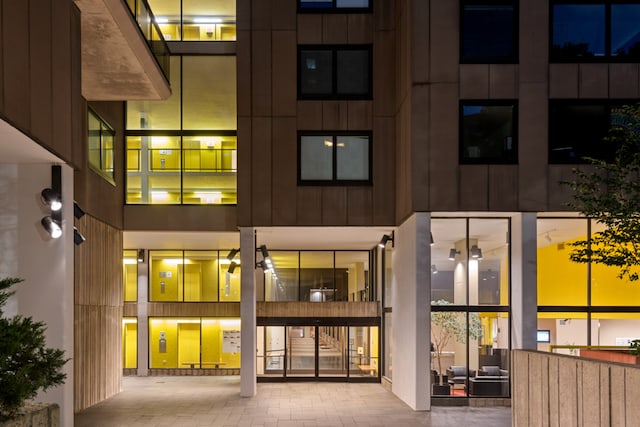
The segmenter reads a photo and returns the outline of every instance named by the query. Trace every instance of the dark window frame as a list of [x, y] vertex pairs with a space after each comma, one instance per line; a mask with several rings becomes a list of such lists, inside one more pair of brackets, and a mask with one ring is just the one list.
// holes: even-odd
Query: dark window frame
[[[371, 100], [373, 96], [373, 50], [371, 44], [343, 45], [325, 45], [311, 44], [309, 45], [298, 45], [297, 54], [297, 99], [302, 100]], [[366, 51], [368, 54], [368, 72], [367, 93], [363, 94], [349, 94], [339, 93], [337, 89], [338, 80], [337, 71], [337, 53], [341, 51]], [[331, 83], [332, 88], [331, 93], [319, 94], [307, 94], [302, 92], [302, 82], [301, 55], [303, 51], [315, 51], [322, 51], [331, 52], [332, 56]]]
[[311, 14], [319, 13], [372, 13], [372, 6], [373, 0], [368, 0], [369, 5], [366, 7], [337, 7], [337, 0], [331, 0], [330, 5], [322, 7], [316, 6], [317, 7], [309, 6], [305, 7], [301, 6], [300, 0], [297, 0], [297, 13], [313, 13]]
[[[87, 151], [87, 163], [90, 169], [96, 173], [112, 185], [116, 187], [115, 177], [116, 163], [116, 133], [113, 127], [99, 114], [92, 108], [88, 105], [87, 110]], [[95, 118], [100, 123], [99, 138], [100, 165], [94, 165], [91, 161], [91, 157], [89, 154], [89, 139], [91, 136], [92, 129], [89, 128], [89, 121], [91, 117]], [[112, 139], [112, 146], [110, 150], [112, 158], [112, 169], [103, 168], [103, 152], [105, 151], [103, 145], [103, 138], [105, 134], [109, 134]]]
[[[487, 63], [504, 64], [517, 64], [519, 61], [519, 4], [518, 0], [461, 0], [460, 5], [460, 14], [459, 18], [460, 22], [459, 53], [460, 58], [459, 60], [461, 64], [483, 64]], [[474, 6], [472, 5], [483, 6], [481, 5], [508, 6], [512, 6], [513, 10], [513, 25], [512, 30], [513, 52], [511, 56], [464, 56], [464, 40], [465, 18], [464, 10], [465, 6]]]
[[[371, 131], [328, 131], [298, 131], [297, 140], [297, 184], [300, 186], [372, 186], [373, 147], [373, 136]], [[335, 149], [335, 145], [336, 138], [343, 136], [366, 136], [368, 139], [368, 180], [341, 180], [336, 178], [337, 170], [337, 153]], [[332, 180], [303, 180], [301, 176], [302, 170], [301, 148], [302, 136], [332, 136], [334, 143], [332, 153]]]
[[[495, 99], [490, 100], [482, 99], [465, 99], [459, 101], [459, 109], [458, 113], [459, 119], [458, 127], [459, 133], [458, 142], [459, 164], [463, 165], [492, 164], [518, 164], [518, 99]], [[511, 156], [507, 158], [493, 157], [482, 157], [472, 158], [464, 155], [464, 106], [512, 107], [512, 152]]]
[[[601, 158], [594, 152], [588, 153], [565, 160], [560, 159], [556, 160], [552, 159], [552, 148], [552, 144], [556, 138], [552, 133], [555, 129], [553, 121], [558, 120], [558, 115], [556, 112], [556, 107], [567, 107], [571, 106], [580, 107], [588, 107], [592, 106], [605, 108], [609, 115], [609, 124], [611, 121], [611, 110], [626, 105], [635, 105], [639, 103], [640, 99], [563, 99], [549, 99], [548, 106], [548, 134], [547, 138], [548, 164], [567, 165], [590, 164], [590, 160], [584, 159], [589, 157], [598, 159], [611, 161], [614, 158]], [[615, 152], [615, 147], [602, 150], [613, 155]], [[601, 139], [597, 144], [604, 143]], [[605, 131], [603, 137], [607, 136]]]
[[[623, 56], [614, 55], [611, 53], [612, 33], [612, 20], [611, 5], [640, 5], [640, 1], [634, 0], [550, 0], [549, 5], [549, 63], [556, 63], [635, 63], [640, 62], [640, 56], [635, 56], [631, 55]], [[605, 53], [601, 56], [584, 56], [564, 57], [560, 54], [554, 53], [554, 5], [602, 5], [605, 7], [604, 26], [605, 26], [604, 45]]]

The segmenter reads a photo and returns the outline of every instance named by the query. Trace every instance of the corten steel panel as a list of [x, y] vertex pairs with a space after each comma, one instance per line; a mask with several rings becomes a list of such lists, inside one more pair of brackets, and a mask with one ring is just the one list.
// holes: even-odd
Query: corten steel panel
[[267, 31], [254, 31], [252, 34], [251, 78], [252, 84], [251, 88], [252, 92], [252, 116], [267, 116], [271, 115], [272, 80], [272, 55], [271, 32]]
[[295, 31], [274, 31], [272, 34], [273, 42], [272, 46], [273, 52], [272, 65], [273, 69], [272, 78], [273, 82], [272, 91], [272, 111], [274, 116], [293, 116], [296, 114], [297, 102], [297, 92], [295, 83], [297, 79], [296, 57], [297, 53], [296, 44], [296, 35]]
[[380, 31], [395, 29], [396, 8], [396, 4], [400, 3], [399, 1], [393, 2], [386, 0], [371, 0], [375, 13], [373, 14], [375, 30]]
[[273, 118], [273, 219], [272, 221], [273, 225], [287, 225], [296, 224], [297, 200], [296, 196], [297, 184], [297, 140], [296, 121], [295, 117], [290, 117], [286, 118]]
[[460, 171], [459, 188], [458, 192], [460, 197], [459, 206], [459, 210], [471, 210], [484, 211], [488, 210], [489, 178], [489, 165], [460, 165]]
[[432, 37], [430, 47], [430, 64], [431, 68], [430, 75], [430, 81], [435, 82], [458, 82], [459, 48], [459, 2], [451, 1], [438, 1], [430, 3], [430, 19], [429, 23], [431, 30], [431, 34], [437, 35], [437, 37]]
[[29, 2], [5, 0], [2, 4], [3, 12], [3, 21], [0, 29], [3, 34], [3, 40], [2, 53], [5, 65], [4, 74], [4, 114], [14, 124], [21, 129], [26, 131], [30, 131], [30, 113], [29, 94], [30, 84], [29, 79], [30, 75], [29, 62]]
[[295, 30], [296, 28], [297, 2], [293, 2], [289, 0], [272, 0], [272, 7], [275, 12], [272, 16], [272, 28], [275, 30]]
[[626, 426], [637, 424], [640, 419], [640, 405], [637, 404], [640, 402], [640, 389], [637, 384], [640, 384], [640, 370], [636, 367], [626, 369], [626, 382], [625, 392], [626, 414]]
[[549, 64], [549, 98], [578, 98], [578, 93], [579, 83], [578, 79], [579, 73], [578, 64]]
[[398, 191], [406, 191], [410, 192], [409, 197], [411, 204], [406, 212], [403, 213], [402, 218], [411, 214], [411, 211], [425, 211], [429, 209], [429, 195], [430, 173], [429, 161], [431, 148], [429, 143], [430, 111], [430, 88], [427, 84], [413, 87], [411, 100], [410, 119], [410, 134], [411, 138], [408, 146], [404, 147], [408, 152], [409, 160], [411, 185], [407, 188], [399, 188]]
[[[394, 41], [394, 53], [395, 93], [394, 111], [400, 109], [400, 105], [405, 101], [412, 87], [412, 64], [415, 59], [411, 54], [411, 42], [410, 35], [408, 28], [406, 15], [402, 14], [399, 25], [395, 32]], [[374, 54], [374, 66], [378, 63], [381, 58], [377, 58]], [[424, 71], [423, 74], [428, 76], [428, 71]], [[427, 48], [422, 52], [428, 52]], [[404, 7], [401, 12], [405, 13]]]
[[639, 66], [638, 64], [609, 64], [609, 97], [614, 98], [638, 98], [640, 95], [639, 81], [640, 77]]
[[238, 117], [238, 130], [237, 134], [238, 148], [237, 198], [237, 218], [238, 226], [250, 226], [252, 223], [252, 186], [253, 180], [252, 163], [253, 159], [252, 150], [253, 143], [252, 138], [252, 134], [251, 119], [246, 117]]
[[489, 98], [489, 64], [460, 64], [460, 99], [485, 99]]
[[251, 88], [252, 75], [251, 39], [251, 32], [247, 31], [237, 31], [236, 54], [237, 91], [237, 117], [250, 116], [252, 106], [251, 99], [252, 95]]
[[347, 114], [348, 112], [347, 105], [349, 101], [320, 101], [322, 104], [322, 129], [329, 130], [347, 130]]
[[372, 215], [373, 211], [372, 200], [372, 187], [351, 187], [347, 189], [348, 210], [347, 211], [347, 225], [358, 225], [362, 226], [367, 225], [372, 225]]
[[155, 231], [159, 230], [174, 231], [237, 231], [237, 207], [230, 205], [221, 206], [185, 205], [124, 205], [124, 230], [136, 230], [143, 231], [148, 230]]
[[350, 44], [365, 44], [372, 43], [373, 39], [373, 19], [371, 14], [347, 14], [347, 42]]
[[595, 362], [590, 362], [583, 360], [579, 371], [581, 376], [582, 388], [582, 412], [581, 416], [582, 422], [581, 426], [588, 427], [601, 427], [600, 398], [600, 389], [603, 384], [600, 374], [600, 364]]
[[297, 19], [297, 44], [322, 44], [322, 32], [323, 24], [322, 15], [318, 14], [298, 14]]
[[388, 60], [395, 57], [395, 36], [393, 32], [377, 32], [375, 35], [375, 42], [373, 48], [373, 64], [372, 85], [374, 98], [373, 101], [373, 114], [378, 115], [391, 116], [395, 114], [396, 73], [395, 72], [397, 64], [394, 60]]
[[489, 182], [488, 191], [488, 209], [491, 211], [518, 211], [518, 165], [490, 165], [488, 171], [489, 175], [488, 178]]
[[297, 206], [298, 208], [296, 212], [298, 225], [322, 225], [322, 189], [319, 187], [299, 187], [296, 194], [297, 196]]
[[39, 141], [51, 141], [52, 131], [52, 86], [51, 75], [52, 57], [51, 44], [44, 42], [50, 40], [52, 31], [51, 18], [51, 7], [50, 0], [30, 0], [29, 52], [30, 74], [29, 78], [30, 82], [29, 92], [25, 95], [24, 100], [29, 99], [31, 132]]
[[253, 225], [267, 225], [271, 224], [272, 218], [272, 175], [273, 171], [272, 166], [272, 126], [271, 119], [267, 118], [254, 117], [252, 121], [252, 219]]
[[372, 128], [372, 101], [347, 101], [347, 129], [352, 130], [367, 130]]
[[271, 30], [272, 20], [272, 13], [274, 13], [272, 4], [272, 0], [251, 0], [251, 22], [250, 24], [253, 30]]
[[429, 143], [430, 147], [429, 166], [430, 172], [430, 209], [436, 211], [459, 210], [458, 201], [458, 169], [458, 113], [459, 105], [457, 96], [458, 90], [458, 84], [435, 84], [431, 86], [430, 129]]
[[539, 210], [546, 210], [547, 202], [547, 188], [548, 184], [547, 165], [548, 154], [546, 141], [548, 140], [547, 133], [548, 111], [547, 87], [545, 83], [531, 83], [529, 84], [521, 84], [518, 113], [518, 155], [520, 160], [518, 166], [517, 187], [513, 195], [518, 198], [518, 204], [516, 210], [532, 211]]
[[407, 7], [411, 9], [408, 12], [409, 19], [404, 20], [402, 24], [406, 26], [410, 22], [409, 28], [411, 29], [409, 37], [411, 65], [411, 73], [414, 83], [425, 83], [429, 82], [430, 62], [430, 56], [426, 53], [430, 51], [430, 45], [431, 39], [430, 35], [431, 27], [429, 11], [430, 2], [426, 1], [413, 1], [408, 3]]
[[578, 381], [578, 359], [561, 358], [559, 361], [559, 370], [558, 374], [559, 382], [559, 424], [562, 426], [574, 426], [579, 425], [578, 409], [580, 404], [577, 385]]
[[[549, 7], [547, 2], [538, 0], [520, 0], [519, 5], [520, 10], [519, 29], [519, 77], [521, 82], [546, 82], [548, 79], [548, 48], [549, 26], [540, 24], [548, 22], [549, 16]], [[526, 10], [526, 14], [521, 12]]]
[[372, 204], [373, 218], [372, 217], [373, 224], [393, 224], [395, 215], [395, 159], [396, 153], [395, 140], [395, 120], [392, 118], [376, 118], [373, 129], [374, 134], [372, 158], [373, 180]]
[[626, 377], [625, 368], [622, 366], [611, 365], [610, 368], [610, 382], [611, 426], [624, 426], [626, 421], [625, 417], [626, 397]]
[[[572, 199], [572, 192], [568, 185], [561, 184], [562, 182], [575, 180], [575, 176], [572, 172], [572, 168], [578, 166], [574, 165], [548, 165], [547, 197], [548, 199], [547, 210], [552, 211], [566, 211], [570, 210], [565, 204]], [[586, 165], [580, 165], [579, 168], [586, 170], [592, 168], [592, 166]]]
[[322, 44], [348, 44], [347, 29], [347, 18], [345, 14], [329, 14], [327, 15], [323, 15], [322, 24]]
[[579, 98], [605, 98], [608, 96], [609, 82], [609, 64], [579, 64]]
[[[53, 135], [51, 146], [55, 152], [70, 152], [68, 146], [74, 145], [73, 161], [83, 161], [86, 148], [83, 144], [84, 140], [81, 130], [85, 127], [84, 102], [81, 95], [81, 60], [80, 37], [80, 24], [79, 11], [70, 2], [53, 1], [52, 6], [52, 21], [56, 23], [51, 35], [52, 51], [52, 89]], [[80, 167], [82, 163], [74, 165]], [[78, 147], [82, 152], [78, 153]]]
[[300, 130], [307, 130], [322, 129], [322, 101], [297, 101], [297, 128]]
[[347, 225], [347, 211], [348, 207], [347, 190], [345, 187], [324, 187], [322, 190], [322, 225]]
[[[396, 118], [397, 125], [394, 138], [396, 146], [395, 152], [392, 158], [395, 169], [395, 176], [387, 177], [392, 180], [386, 188], [391, 190], [396, 194], [395, 209], [396, 211], [395, 216], [397, 223], [401, 223], [403, 219], [409, 216], [413, 213], [412, 201], [413, 189], [413, 177], [414, 169], [412, 165], [425, 159], [417, 158], [413, 156], [412, 121], [412, 114], [411, 103], [412, 99], [410, 95], [400, 107], [399, 112]], [[380, 157], [374, 155], [374, 172], [379, 168], [385, 168], [385, 162], [390, 162], [386, 156]], [[425, 167], [418, 169], [423, 173], [428, 173], [429, 167]], [[374, 185], [378, 186], [380, 181], [374, 178]], [[392, 154], [385, 151], [384, 154]], [[428, 193], [428, 187], [424, 190]], [[424, 114], [429, 114], [426, 110]], [[376, 135], [375, 140], [379, 139]]]
[[518, 68], [516, 65], [508, 64], [493, 64], [489, 66], [489, 98], [494, 99], [515, 99], [518, 95]]
[[252, 0], [236, 0], [236, 22], [237, 32], [249, 30], [251, 29], [251, 20]]

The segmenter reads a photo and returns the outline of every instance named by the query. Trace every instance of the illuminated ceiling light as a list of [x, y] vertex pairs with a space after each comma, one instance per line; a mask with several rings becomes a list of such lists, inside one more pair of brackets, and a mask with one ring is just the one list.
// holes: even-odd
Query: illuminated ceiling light
[[137, 262], [141, 263], [144, 262], [145, 254], [145, 250], [143, 249], [138, 249], [137, 254]]
[[477, 245], [473, 245], [470, 250], [471, 256], [471, 258], [479, 260], [483, 259], [482, 251]]
[[156, 23], [161, 24], [165, 24], [169, 22], [168, 18], [166, 17], [156, 17], [155, 20]]
[[392, 247], [394, 244], [394, 234], [393, 230], [391, 235], [384, 234], [378, 245], [379, 247], [383, 248], [386, 246], [387, 242], [391, 241], [392, 243]]
[[59, 192], [54, 190], [50, 188], [46, 188], [42, 190], [41, 194], [43, 202], [49, 206], [52, 211], [59, 211], [62, 207], [61, 196]]
[[430, 246], [433, 246], [435, 243], [432, 232], [430, 232]]
[[197, 18], [194, 18], [193, 22], [195, 23], [202, 24], [213, 24], [222, 23], [222, 19], [221, 18], [213, 17], [201, 17]]
[[62, 230], [61, 226], [57, 221], [53, 220], [51, 216], [46, 216], [42, 218], [41, 223], [44, 228], [54, 240], [58, 238], [62, 235]]
[[454, 248], [451, 248], [450, 250], [448, 259], [452, 261], [455, 260], [456, 255], [460, 254], [460, 251], [458, 251]]
[[438, 272], [437, 268], [435, 264], [432, 264], [431, 269], [431, 273], [434, 274], [438, 274]]

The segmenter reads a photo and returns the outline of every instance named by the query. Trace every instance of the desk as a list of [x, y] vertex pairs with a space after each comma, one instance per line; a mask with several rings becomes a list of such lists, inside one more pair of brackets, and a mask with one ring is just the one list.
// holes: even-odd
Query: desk
[[377, 368], [377, 366], [373, 365], [358, 365], [358, 367], [362, 372], [366, 373], [368, 372], [370, 376], [375, 376], [375, 372]]
[[200, 368], [204, 366], [212, 366], [217, 369], [222, 365], [223, 365], [227, 364], [224, 362], [183, 362], [182, 365], [187, 366], [188, 366], [192, 369], [196, 368], [196, 367]]

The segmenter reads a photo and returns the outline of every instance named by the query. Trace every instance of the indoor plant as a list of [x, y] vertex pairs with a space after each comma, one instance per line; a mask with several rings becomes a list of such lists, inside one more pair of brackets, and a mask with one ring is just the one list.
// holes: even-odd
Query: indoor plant
[[13, 418], [23, 406], [27, 400], [35, 397], [40, 390], [45, 390], [63, 383], [67, 375], [61, 371], [66, 361], [63, 350], [46, 348], [45, 333], [46, 327], [44, 323], [34, 321], [31, 317], [17, 316], [5, 318], [2, 310], [8, 299], [14, 292], [7, 289], [23, 280], [15, 278], [5, 278], [0, 280], [0, 420], [5, 420]]
[[[442, 359], [442, 353], [453, 337], [457, 343], [466, 343], [467, 335], [472, 339], [479, 339], [482, 335], [482, 325], [478, 313], [469, 313], [469, 320], [468, 329], [464, 313], [459, 311], [435, 311], [431, 310], [431, 341], [437, 362], [438, 370], [438, 383], [433, 386], [444, 386]], [[432, 301], [432, 306], [439, 305], [453, 305], [450, 301], [442, 300]]]

